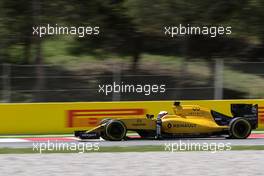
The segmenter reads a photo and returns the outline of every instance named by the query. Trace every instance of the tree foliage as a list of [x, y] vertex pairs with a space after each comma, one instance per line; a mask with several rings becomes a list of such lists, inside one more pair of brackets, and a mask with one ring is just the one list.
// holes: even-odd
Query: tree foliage
[[[72, 54], [95, 54], [99, 52], [109, 53], [124, 56], [132, 56], [133, 68], [136, 67], [142, 53], [151, 52], [162, 54], [187, 55], [188, 53], [181, 53], [177, 46], [186, 46], [186, 40], [192, 43], [191, 37], [177, 41], [170, 41], [165, 38], [162, 30], [164, 26], [169, 25], [187, 24], [194, 25], [228, 25], [232, 26], [233, 32], [232, 38], [241, 43], [240, 41], [250, 41], [248, 38], [252, 38], [263, 45], [264, 41], [264, 29], [263, 25], [264, 11], [263, 12], [264, 2], [261, 0], [205, 0], [201, 1], [193, 0], [131, 0], [98, 0], [88, 1], [84, 0], [54, 1], [48, 0], [44, 2], [40, 1], [40, 5], [39, 9], [34, 9], [34, 2], [39, 2], [35, 0], [19, 0], [15, 1], [3, 0], [0, 3], [0, 47], [0, 55], [2, 60], [9, 61], [14, 57], [21, 63], [30, 63], [30, 58], [34, 58], [35, 48], [36, 42], [32, 35], [32, 26], [46, 24], [60, 24], [82, 26], [100, 26], [100, 35], [81, 38], [76, 38], [75, 46], [70, 50]], [[205, 43], [208, 50], [203, 51], [208, 55], [214, 49], [210, 49], [211, 44], [206, 40], [199, 40], [195, 39], [202, 47]], [[19, 50], [19, 55], [13, 56], [13, 48]], [[210, 42], [217, 42], [217, 40], [211, 40]]]

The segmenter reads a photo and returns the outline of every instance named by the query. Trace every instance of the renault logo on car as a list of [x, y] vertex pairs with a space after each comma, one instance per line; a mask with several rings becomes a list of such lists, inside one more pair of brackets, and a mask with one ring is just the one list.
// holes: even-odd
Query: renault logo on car
[[195, 106], [191, 109], [193, 109], [193, 111], [200, 111], [200, 108]]

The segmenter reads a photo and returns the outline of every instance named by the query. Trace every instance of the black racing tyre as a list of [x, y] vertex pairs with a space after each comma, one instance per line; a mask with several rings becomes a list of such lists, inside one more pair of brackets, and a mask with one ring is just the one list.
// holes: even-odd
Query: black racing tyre
[[251, 133], [252, 128], [251, 125], [248, 120], [244, 119], [246, 118], [236, 117], [238, 118], [235, 118], [230, 121], [229, 130], [229, 138], [234, 139], [244, 139], [248, 137]]
[[127, 130], [126, 127], [123, 122], [122, 122], [118, 120], [112, 120], [108, 122], [105, 127], [105, 130], [104, 130], [107, 140], [116, 141], [120, 141], [126, 137]]

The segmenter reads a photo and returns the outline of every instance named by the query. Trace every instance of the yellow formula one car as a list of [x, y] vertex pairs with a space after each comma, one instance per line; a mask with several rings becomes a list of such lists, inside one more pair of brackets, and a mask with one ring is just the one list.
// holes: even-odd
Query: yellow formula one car
[[127, 139], [126, 134], [128, 130], [137, 132], [142, 138], [150, 138], [155, 139], [185, 137], [200, 137], [223, 136], [234, 139], [245, 139], [251, 134], [251, 130], [257, 128], [258, 122], [258, 105], [246, 104], [231, 104], [231, 112], [233, 117], [228, 116], [207, 108], [196, 105], [180, 105], [180, 102], [175, 102], [173, 109], [175, 114], [169, 114], [162, 110], [155, 119], [153, 115], [146, 114], [146, 118], [131, 118], [109, 119], [105, 119], [101, 121], [100, 125], [88, 131], [79, 131], [75, 132], [75, 136], [84, 139], [97, 139], [101, 137], [106, 140], [117, 141]]

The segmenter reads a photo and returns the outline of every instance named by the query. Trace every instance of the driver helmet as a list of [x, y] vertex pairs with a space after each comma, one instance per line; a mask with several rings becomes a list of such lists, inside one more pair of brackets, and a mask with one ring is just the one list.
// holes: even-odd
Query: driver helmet
[[158, 118], [162, 118], [164, 116], [168, 114], [168, 112], [166, 111], [160, 111], [158, 115]]

